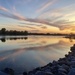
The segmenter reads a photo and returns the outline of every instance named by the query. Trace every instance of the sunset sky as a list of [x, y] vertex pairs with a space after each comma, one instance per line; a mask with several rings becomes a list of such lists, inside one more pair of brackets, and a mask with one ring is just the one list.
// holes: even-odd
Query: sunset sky
[[26, 30], [30, 32], [47, 33], [75, 33], [75, 0], [0, 0], [0, 29], [2, 28], [6, 28], [8, 30], [17, 30], [21, 31]]

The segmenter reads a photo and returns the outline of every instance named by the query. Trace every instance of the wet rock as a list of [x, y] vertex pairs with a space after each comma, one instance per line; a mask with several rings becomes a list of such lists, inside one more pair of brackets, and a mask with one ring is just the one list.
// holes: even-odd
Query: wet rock
[[71, 61], [70, 63], [72, 68], [75, 68], [75, 61]]
[[38, 71], [41, 71], [42, 70], [41, 67], [39, 67], [37, 68], [32, 71], [29, 72], [34, 74]]
[[53, 61], [52, 63], [53, 65], [57, 65], [59, 63], [57, 61]]
[[54, 74], [58, 73], [58, 66], [55, 66], [51, 67], [51, 72]]
[[42, 67], [40, 71], [44, 71], [49, 70], [50, 72], [50, 67], [48, 66], [44, 66], [46, 67]]
[[45, 72], [45, 74], [50, 75], [55, 75], [51, 72]]
[[5, 73], [0, 71], [0, 75], [9, 75]]
[[27, 72], [23, 72], [23, 75], [27, 75]]
[[48, 72], [38, 71], [38, 73], [37, 71], [35, 75], [54, 75], [50, 72]]
[[14, 75], [14, 70], [9, 68], [6, 68], [2, 71], [10, 75]]
[[68, 60], [65, 58], [60, 58], [58, 61], [59, 66], [60, 65], [64, 64], [68, 64]]
[[73, 52], [75, 52], [75, 43], [71, 48], [70, 50]]
[[51, 72], [51, 70], [49, 69], [45, 69], [44, 72]]
[[59, 73], [55, 75], [68, 75], [62, 72]]
[[70, 67], [68, 65], [63, 64], [62, 67], [65, 68], [65, 69], [68, 74]]
[[62, 67], [58, 69], [59, 74], [60, 73], [64, 73], [67, 74], [67, 71], [63, 68]]
[[31, 72], [30, 72], [26, 75], [35, 75]]
[[69, 75], [75, 75], [75, 68], [72, 68], [68, 74]]
[[40, 71], [38, 71], [38, 73], [37, 71], [35, 75], [46, 75], [44, 72]]
[[47, 66], [52, 67], [53, 65], [54, 64], [51, 63], [47, 64]]

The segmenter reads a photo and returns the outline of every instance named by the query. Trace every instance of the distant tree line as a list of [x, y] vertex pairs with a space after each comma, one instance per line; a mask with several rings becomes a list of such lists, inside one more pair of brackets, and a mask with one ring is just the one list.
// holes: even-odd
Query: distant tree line
[[0, 31], [0, 35], [45, 35], [43, 36], [47, 35], [58, 36], [75, 36], [75, 34], [67, 34], [55, 33], [30, 33], [27, 31], [23, 31], [11, 30], [9, 31], [5, 29], [7, 28], [2, 28]]
[[28, 31], [21, 31], [11, 30], [9, 31], [5, 29], [7, 28], [2, 28], [0, 31], [0, 35], [27, 35], [28, 33]]

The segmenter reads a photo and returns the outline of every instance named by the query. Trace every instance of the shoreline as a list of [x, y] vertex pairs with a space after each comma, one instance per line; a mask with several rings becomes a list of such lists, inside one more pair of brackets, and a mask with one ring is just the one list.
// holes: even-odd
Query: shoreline
[[[54, 60], [53, 62], [48, 64], [43, 67], [39, 67], [33, 70], [28, 72], [29, 73], [25, 72], [22, 72], [24, 73], [20, 75], [75, 75], [75, 44], [70, 48], [70, 52], [67, 53], [69, 54], [66, 54], [64, 58], [59, 58], [59, 60], [57, 61]], [[1, 73], [1, 72], [5, 74], [1, 74], [0, 75], [14, 75], [15, 70], [14, 72], [14, 70], [9, 68], [6, 68], [0, 72]]]

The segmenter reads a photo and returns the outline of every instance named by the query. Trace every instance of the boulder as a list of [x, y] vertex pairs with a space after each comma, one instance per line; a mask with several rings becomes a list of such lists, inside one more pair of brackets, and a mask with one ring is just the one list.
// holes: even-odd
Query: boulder
[[50, 72], [49, 72], [37, 71], [35, 75], [54, 75]]
[[74, 43], [73, 48], [72, 46], [70, 50], [74, 53], [75, 53], [75, 45]]
[[14, 70], [9, 68], [6, 68], [2, 71], [10, 75], [14, 75]]
[[61, 73], [67, 73], [67, 71], [63, 68], [62, 67], [58, 69], [58, 72]]
[[23, 75], [27, 75], [27, 72], [23, 72]]
[[72, 68], [68, 74], [69, 75], [75, 75], [75, 68]]
[[0, 75], [10, 75], [3, 72], [0, 71]]

